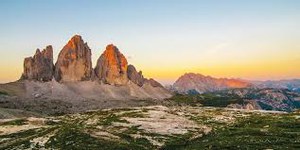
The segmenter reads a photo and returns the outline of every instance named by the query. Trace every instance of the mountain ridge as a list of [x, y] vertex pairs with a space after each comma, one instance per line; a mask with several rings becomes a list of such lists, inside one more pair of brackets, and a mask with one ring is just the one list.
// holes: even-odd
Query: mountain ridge
[[210, 76], [206, 76], [198, 73], [185, 73], [184, 75], [180, 76], [177, 80], [173, 85], [174, 90], [180, 93], [187, 93], [191, 90], [193, 90], [199, 93], [209, 92], [226, 89], [229, 88], [241, 88], [250, 87], [253, 85], [252, 84], [239, 79], [221, 78], [215, 78]]
[[261, 89], [266, 88], [283, 89], [287, 89], [296, 92], [300, 92], [300, 79], [295, 79], [273, 80], [269, 80], [261, 81], [253, 80], [249, 80], [238, 78], [216, 78], [208, 75], [204, 75], [199, 73], [185, 73], [177, 79], [175, 83], [168, 88], [172, 90], [173, 91], [178, 92], [184, 94], [188, 94], [189, 92], [196, 93], [201, 93], [217, 91], [226, 89], [239, 88], [257, 88]]

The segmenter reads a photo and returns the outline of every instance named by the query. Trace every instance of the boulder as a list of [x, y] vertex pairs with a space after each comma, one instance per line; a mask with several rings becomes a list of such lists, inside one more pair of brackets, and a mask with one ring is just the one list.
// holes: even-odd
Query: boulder
[[97, 64], [95, 68], [95, 74], [99, 80], [100, 80], [107, 84], [116, 85], [124, 85], [128, 83], [127, 70], [128, 64], [126, 59], [124, 55], [119, 51], [117, 47], [112, 44], [111, 44], [106, 47], [106, 49], [100, 57], [97, 62]]
[[68, 82], [81, 81], [90, 80], [92, 76], [92, 72], [91, 51], [87, 44], [83, 40], [81, 36], [75, 34], [63, 48], [59, 54], [58, 59], [55, 65], [55, 71], [54, 75], [55, 79], [59, 82]]
[[25, 58], [24, 63], [23, 69], [24, 69], [21, 79], [26, 80], [33, 80], [47, 82], [47, 81], [51, 81], [53, 77], [53, 71], [54, 67], [53, 62], [53, 49], [51, 45], [48, 45], [42, 52], [38, 49], [37, 49], [35, 54], [33, 57], [29, 57]]

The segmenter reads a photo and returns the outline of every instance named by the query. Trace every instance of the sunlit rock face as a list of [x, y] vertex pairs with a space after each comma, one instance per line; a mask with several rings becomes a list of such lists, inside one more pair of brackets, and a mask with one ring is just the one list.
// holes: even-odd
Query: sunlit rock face
[[53, 71], [54, 67], [53, 62], [53, 50], [52, 46], [47, 46], [42, 52], [38, 49], [37, 49], [35, 54], [33, 57], [29, 57], [25, 58], [24, 63], [24, 70], [21, 79], [26, 80], [33, 80], [47, 82], [47, 81], [51, 81], [53, 77]]
[[92, 76], [92, 72], [91, 51], [86, 42], [85, 44], [83, 40], [80, 35], [75, 35], [69, 41], [63, 48], [59, 54], [58, 59], [55, 65], [55, 72], [54, 76], [57, 81], [62, 82], [79, 81], [90, 80]]
[[127, 84], [128, 81], [127, 72], [128, 63], [124, 55], [119, 51], [117, 47], [112, 44], [111, 44], [106, 47], [106, 49], [100, 57], [97, 62], [97, 64], [95, 68], [95, 74], [99, 80], [103, 81], [105, 83], [113, 85], [123, 85]]
[[130, 79], [131, 81], [139, 86], [142, 86], [144, 84], [145, 80], [145, 78], [143, 76], [141, 71], [137, 72], [136, 68], [132, 65], [128, 65], [127, 73], [129, 81]]

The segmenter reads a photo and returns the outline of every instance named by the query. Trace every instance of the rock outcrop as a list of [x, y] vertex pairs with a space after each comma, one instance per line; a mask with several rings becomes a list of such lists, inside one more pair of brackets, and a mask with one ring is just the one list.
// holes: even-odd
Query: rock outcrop
[[63, 48], [59, 54], [58, 59], [55, 65], [55, 72], [54, 76], [57, 81], [62, 82], [82, 81], [91, 79], [93, 73], [92, 72], [91, 51], [87, 44], [82, 40], [81, 36], [77, 35], [76, 35], [71, 38], [71, 39]]
[[128, 63], [124, 55], [119, 51], [117, 47], [112, 44], [111, 44], [107, 46], [105, 51], [104, 52], [100, 57], [97, 62], [97, 64], [95, 68], [95, 75], [102, 81], [107, 84], [114, 85], [123, 85], [127, 84], [128, 81], [127, 72]]
[[143, 86], [144, 83], [146, 79], [143, 77], [142, 72], [142, 71], [137, 72], [136, 68], [132, 65], [128, 65], [127, 71], [128, 79], [131, 80], [131, 81], [139, 86]]
[[24, 70], [21, 79], [26, 80], [33, 80], [46, 82], [47, 81], [51, 81], [53, 77], [53, 72], [54, 68], [53, 61], [53, 50], [52, 46], [47, 46], [42, 52], [38, 49], [37, 49], [35, 54], [33, 57], [29, 57], [25, 58], [24, 63]]
[[44, 98], [49, 99], [57, 99], [78, 101], [90, 99], [95, 100], [117, 100], [140, 99], [164, 99], [172, 96], [170, 92], [167, 90], [159, 83], [153, 79], [148, 79], [144, 78], [141, 71], [138, 72], [133, 65], [128, 65], [126, 58], [113, 44], [108, 45], [103, 53], [98, 60], [95, 69], [92, 68], [91, 51], [87, 44], [82, 39], [80, 35], [75, 35], [67, 43], [60, 52], [54, 67], [53, 62], [53, 51], [51, 45], [41, 52], [37, 50], [35, 56], [26, 58], [24, 62], [24, 72], [21, 79], [26, 80], [36, 80], [41, 82], [24, 81], [19, 83], [26, 88], [21, 97], [26, 97], [29, 99]]

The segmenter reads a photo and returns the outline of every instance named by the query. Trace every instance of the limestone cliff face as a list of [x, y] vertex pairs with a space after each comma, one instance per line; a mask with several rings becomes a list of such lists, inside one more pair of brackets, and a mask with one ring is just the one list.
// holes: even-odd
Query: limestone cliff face
[[[126, 58], [119, 50], [116, 46], [112, 44], [108, 45], [105, 50], [99, 58], [96, 65], [95, 69], [92, 68], [91, 51], [87, 44], [83, 40], [81, 36], [75, 35], [69, 40], [67, 44], [63, 47], [58, 56], [57, 62], [53, 66], [53, 51], [52, 46], [48, 46], [43, 51], [37, 50], [35, 55], [32, 57], [25, 58], [24, 63], [24, 71], [22, 75], [21, 79], [26, 80], [34, 80], [41, 81], [45, 82], [50, 81], [54, 78], [57, 81], [61, 83], [68, 82], [74, 82], [92, 80], [92, 81], [96, 80], [101, 81], [106, 84], [127, 86], [135, 84], [133, 87], [148, 88], [158, 87], [164, 89], [162, 85], [153, 79], [147, 79], [143, 76], [141, 71], [137, 71], [133, 65], [129, 65]], [[129, 85], [129, 81], [131, 82]]]
[[76, 35], [71, 38], [71, 39], [63, 48], [59, 54], [58, 59], [55, 65], [55, 71], [54, 76], [57, 81], [62, 82], [82, 81], [86, 80], [90, 80], [92, 76], [92, 68], [91, 55], [91, 51], [87, 44], [82, 40], [81, 36], [77, 35]]
[[105, 83], [113, 85], [123, 85], [127, 84], [128, 81], [127, 72], [128, 63], [124, 55], [119, 51], [117, 47], [112, 44], [111, 44], [107, 46], [105, 51], [104, 52], [100, 57], [97, 62], [97, 64], [95, 68], [95, 73], [96, 77]]
[[38, 49], [37, 49], [35, 54], [33, 57], [29, 57], [25, 58], [24, 63], [24, 70], [21, 79], [26, 80], [31, 80], [42, 81], [46, 82], [47, 81], [51, 81], [53, 77], [53, 72], [54, 68], [53, 61], [53, 51], [52, 46], [47, 46], [42, 52]]
[[132, 65], [128, 65], [127, 71], [128, 79], [131, 80], [131, 81], [139, 86], [143, 86], [144, 82], [145, 82], [145, 78], [143, 76], [141, 71], [137, 72], [136, 68]]

